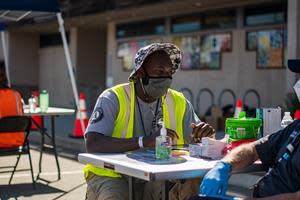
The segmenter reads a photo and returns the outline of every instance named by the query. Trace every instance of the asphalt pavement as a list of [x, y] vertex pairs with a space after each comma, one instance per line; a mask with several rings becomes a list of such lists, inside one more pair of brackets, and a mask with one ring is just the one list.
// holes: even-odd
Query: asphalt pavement
[[[58, 175], [55, 160], [53, 154], [48, 154], [46, 152], [43, 156], [42, 169], [41, 177], [47, 181], [39, 180], [36, 183], [36, 189], [33, 189], [32, 181], [30, 171], [26, 171], [16, 172], [10, 186], [8, 183], [11, 173], [0, 173], [0, 200], [12, 199], [49, 200], [56, 200], [85, 199], [86, 186], [83, 174], [83, 168], [84, 166], [74, 159], [76, 156], [71, 154], [68, 156], [65, 152], [64, 156], [59, 156], [59, 160], [61, 169], [61, 180], [57, 180]], [[0, 157], [0, 165], [1, 167], [14, 165], [16, 161], [17, 156], [7, 156], [5, 157]], [[38, 171], [39, 151], [36, 149], [32, 149], [31, 152], [33, 164], [33, 170], [36, 176]], [[17, 169], [28, 169], [29, 167], [28, 155], [22, 155]]]

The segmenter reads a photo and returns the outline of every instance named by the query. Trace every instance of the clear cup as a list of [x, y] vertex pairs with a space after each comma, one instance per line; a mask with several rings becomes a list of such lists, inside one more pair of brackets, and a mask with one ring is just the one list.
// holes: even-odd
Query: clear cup
[[46, 90], [42, 90], [44, 91], [40, 92], [39, 97], [39, 105], [41, 112], [46, 112], [49, 106], [49, 95], [47, 91]]

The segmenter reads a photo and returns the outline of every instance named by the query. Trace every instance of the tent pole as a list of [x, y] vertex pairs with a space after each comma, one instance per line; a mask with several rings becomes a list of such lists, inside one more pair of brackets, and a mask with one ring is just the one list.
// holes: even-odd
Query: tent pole
[[57, 13], [57, 17], [59, 25], [59, 31], [60, 31], [63, 43], [65, 55], [67, 63], [69, 75], [71, 82], [73, 92], [76, 105], [77, 109], [77, 112], [79, 112], [81, 128], [82, 128], [83, 132], [85, 132], [85, 128], [84, 124], [80, 110], [80, 106], [79, 101], [77, 88], [76, 83], [74, 76], [74, 74], [73, 67], [71, 62], [69, 50], [66, 38], [66, 35], [64, 27], [64, 21], [62, 17], [61, 13]]
[[8, 83], [9, 88], [11, 86], [10, 75], [8, 65], [8, 58], [6, 40], [5, 35], [5, 31], [1, 31], [2, 46], [3, 50], [4, 58], [5, 65], [6, 75]]

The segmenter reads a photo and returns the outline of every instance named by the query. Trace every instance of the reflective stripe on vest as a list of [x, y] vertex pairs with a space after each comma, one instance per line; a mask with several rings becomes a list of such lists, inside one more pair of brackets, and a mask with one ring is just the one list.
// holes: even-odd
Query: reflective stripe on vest
[[182, 145], [184, 144], [184, 140], [183, 125], [182, 127], [184, 115], [186, 107], [186, 101], [184, 95], [181, 93], [171, 89], [169, 89], [167, 94], [166, 96], [162, 98], [163, 106], [163, 116], [166, 128], [171, 128], [169, 129], [175, 130], [179, 137], [179, 140], [177, 141], [177, 145]]
[[[116, 120], [115, 125], [113, 132], [112, 137], [119, 138], [133, 138], [134, 114], [135, 98], [130, 98], [135, 96], [134, 83], [130, 82], [131, 83], [122, 84], [115, 86], [111, 89], [116, 95], [118, 99], [119, 103], [119, 112]], [[177, 142], [178, 145], [184, 144], [184, 136], [182, 124], [183, 124], [183, 119], [186, 107], [186, 102], [185, 98], [182, 93], [169, 89], [166, 96], [162, 97], [162, 101], [163, 117], [165, 124], [166, 128], [169, 128], [175, 130], [179, 137], [179, 140]], [[85, 178], [87, 178], [89, 171], [97, 175], [101, 176], [118, 177], [122, 176], [118, 173], [114, 172], [113, 170], [96, 167], [89, 164], [87, 164], [84, 169], [85, 173]]]

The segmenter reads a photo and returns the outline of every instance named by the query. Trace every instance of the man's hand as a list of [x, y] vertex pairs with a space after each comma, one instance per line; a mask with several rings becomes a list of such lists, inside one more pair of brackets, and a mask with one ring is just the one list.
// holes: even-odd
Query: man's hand
[[215, 129], [210, 125], [204, 122], [197, 123], [199, 124], [192, 123], [191, 126], [193, 129], [192, 135], [191, 135], [193, 143], [194, 142], [200, 142], [202, 137], [214, 137], [216, 132], [215, 133]]
[[[147, 147], [155, 147], [155, 141], [156, 137], [160, 135], [160, 129], [157, 130], [157, 131], [150, 136], [148, 136], [144, 137], [144, 146]], [[167, 132], [167, 136], [171, 137], [172, 141], [172, 144], [176, 144], [176, 142], [179, 138], [178, 133], [177, 135], [176, 131], [172, 130], [173, 129], [166, 128]]]
[[228, 188], [228, 184], [229, 174], [231, 170], [231, 165], [223, 161], [221, 161], [216, 164], [214, 168], [213, 168], [205, 175], [201, 185], [200, 188], [200, 194], [209, 195], [225, 195], [226, 192]]

